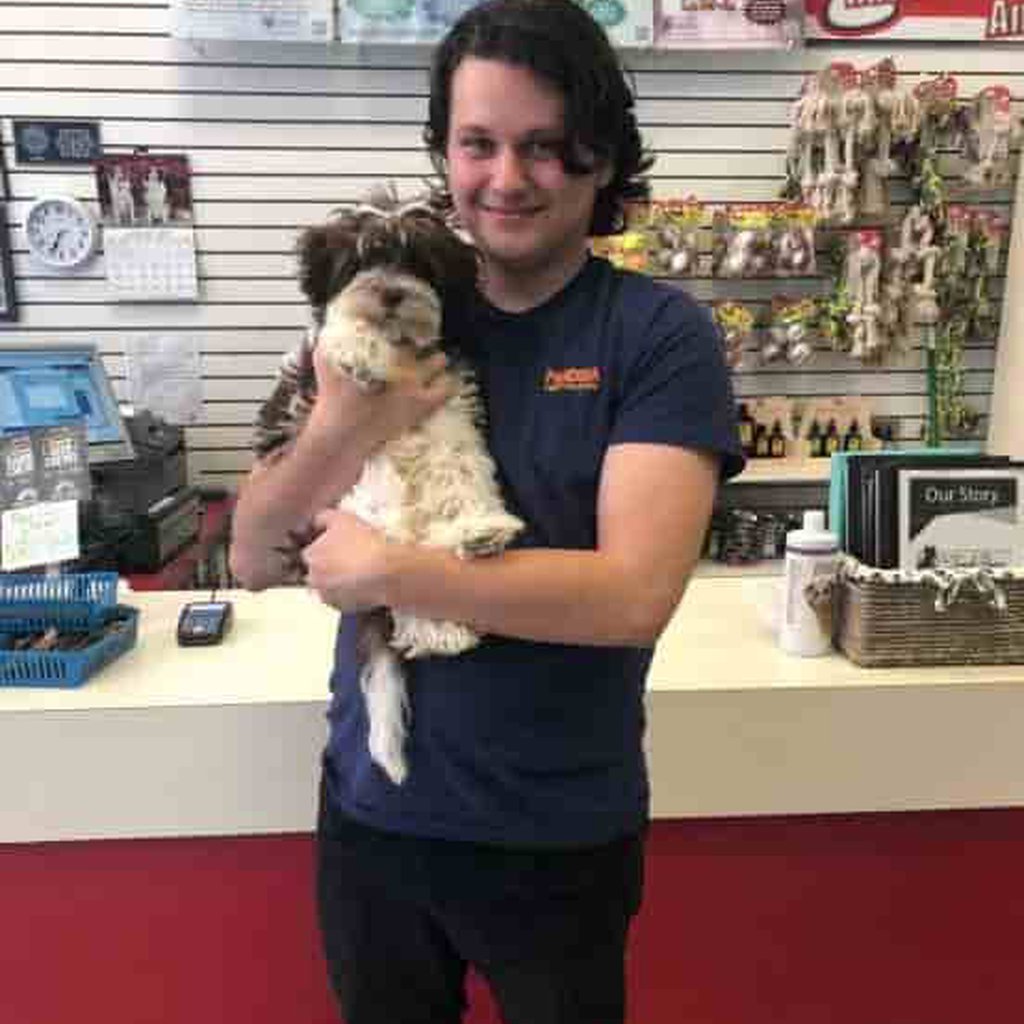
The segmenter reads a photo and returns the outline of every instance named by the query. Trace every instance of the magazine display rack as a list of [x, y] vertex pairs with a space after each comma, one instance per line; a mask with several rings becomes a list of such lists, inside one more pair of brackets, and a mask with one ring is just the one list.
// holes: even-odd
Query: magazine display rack
[[865, 667], [1024, 663], [1024, 569], [878, 570], [846, 555], [841, 561], [834, 593], [835, 641], [840, 650], [856, 664]]

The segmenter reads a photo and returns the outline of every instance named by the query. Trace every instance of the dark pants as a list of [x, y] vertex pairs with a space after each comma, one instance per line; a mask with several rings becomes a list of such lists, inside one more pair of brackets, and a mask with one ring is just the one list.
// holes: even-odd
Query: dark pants
[[488, 980], [506, 1024], [622, 1024], [625, 1018], [624, 963], [628, 923], [638, 908], [642, 891], [643, 837], [636, 834], [599, 847], [544, 849], [508, 848], [401, 836], [368, 828], [341, 814], [322, 791], [318, 829], [317, 891], [322, 938], [332, 984], [348, 1024], [458, 1024], [465, 1008], [464, 979], [469, 963]]

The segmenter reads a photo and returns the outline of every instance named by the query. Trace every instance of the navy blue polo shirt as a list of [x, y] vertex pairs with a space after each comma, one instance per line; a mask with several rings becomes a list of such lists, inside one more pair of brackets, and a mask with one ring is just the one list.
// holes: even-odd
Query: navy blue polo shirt
[[[373, 827], [420, 836], [514, 845], [568, 845], [603, 842], [641, 827], [648, 815], [648, 782], [642, 749], [644, 680], [653, 654], [650, 649], [541, 643], [491, 635], [467, 654], [406, 662], [412, 724], [406, 750], [410, 772], [402, 786], [394, 786], [367, 755], [365, 708], [359, 687], [353, 621], [344, 617], [338, 632], [326, 759], [329, 793], [344, 812]], [[628, 442], [672, 444], [719, 454], [726, 477], [742, 468], [732, 394], [717, 332], [707, 312], [681, 291], [591, 257], [569, 285], [541, 306], [522, 314], [501, 313], [477, 297], [449, 305], [445, 335], [458, 340], [477, 372], [486, 409], [488, 437], [508, 506], [529, 525], [515, 546], [533, 548], [592, 549], [596, 546], [597, 490], [604, 452], [613, 444]]]

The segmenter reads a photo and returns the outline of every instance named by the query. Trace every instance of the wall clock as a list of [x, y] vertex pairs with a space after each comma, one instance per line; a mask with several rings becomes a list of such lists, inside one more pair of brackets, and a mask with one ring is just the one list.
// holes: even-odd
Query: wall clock
[[70, 270], [86, 262], [97, 249], [99, 230], [96, 220], [84, 205], [71, 197], [51, 196], [38, 199], [29, 207], [25, 219], [25, 230], [28, 247], [32, 256], [50, 268], [57, 270]]

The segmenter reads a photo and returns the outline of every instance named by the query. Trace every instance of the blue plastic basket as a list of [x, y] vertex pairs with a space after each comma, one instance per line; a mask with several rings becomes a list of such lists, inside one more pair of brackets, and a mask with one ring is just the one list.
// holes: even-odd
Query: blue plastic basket
[[76, 687], [82, 685], [90, 675], [135, 645], [138, 631], [138, 609], [116, 605], [117, 574], [96, 572], [53, 576], [26, 574], [0, 575], [0, 647], [9, 646], [14, 636], [41, 631], [53, 625], [64, 631], [92, 631], [112, 622], [116, 623], [99, 640], [80, 650], [58, 651], [24, 651], [0, 650], [0, 686]]

